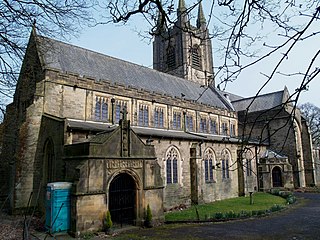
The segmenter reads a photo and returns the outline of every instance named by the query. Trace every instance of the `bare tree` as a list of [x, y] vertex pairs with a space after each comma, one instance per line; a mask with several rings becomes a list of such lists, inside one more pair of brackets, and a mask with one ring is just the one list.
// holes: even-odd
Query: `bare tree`
[[[213, 33], [209, 37], [214, 39], [217, 44], [215, 46], [219, 55], [223, 60], [221, 65], [215, 67], [215, 77], [218, 88], [225, 89], [227, 83], [236, 80], [240, 73], [245, 69], [267, 59], [277, 55], [278, 59], [274, 64], [273, 70], [269, 73], [260, 73], [265, 77], [265, 81], [261, 88], [257, 90], [257, 95], [260, 94], [264, 87], [273, 79], [276, 74], [281, 74], [287, 76], [300, 76], [300, 85], [296, 86], [296, 91], [292, 93], [292, 101], [297, 102], [301, 92], [307, 90], [309, 83], [317, 77], [320, 71], [316, 64], [319, 58], [319, 51], [314, 52], [314, 56], [309, 60], [309, 64], [303, 71], [287, 73], [281, 72], [280, 68], [289, 57], [291, 52], [298, 46], [296, 44], [319, 35], [320, 29], [315, 23], [319, 18], [320, 6], [317, 0], [308, 1], [300, 0], [266, 0], [262, 1], [252, 0], [236, 1], [238, 0], [220, 0], [207, 2], [207, 1], [200, 0], [189, 4], [190, 5], [183, 10], [190, 15], [192, 11], [200, 4], [206, 4], [207, 13], [207, 25], [213, 28], [209, 30]], [[133, 1], [119, 0], [109, 0], [105, 7], [109, 10], [108, 20], [118, 23], [126, 23], [136, 15], [142, 16], [150, 25], [149, 33], [152, 35], [160, 33], [156, 30], [160, 27], [170, 27], [177, 19], [175, 12], [177, 0], [137, 0]]]
[[88, 23], [93, 21], [92, 14], [92, 7], [96, 4], [94, 0], [70, 0], [65, 1], [53, 0], [29, 0], [25, 1], [19, 0], [4, 0], [0, 2], [0, 100], [1, 120], [6, 104], [12, 96], [19, 72], [27, 41], [31, 31], [32, 26], [35, 26], [38, 32], [47, 36], [53, 36], [56, 38], [66, 37], [70, 34], [75, 34], [84, 23]]
[[320, 145], [320, 108], [311, 103], [306, 103], [299, 106], [299, 107], [307, 122], [310, 129], [312, 138], [313, 144]]
[[[308, 59], [306, 67], [293, 72], [284, 72], [281, 67], [285, 64], [295, 49], [300, 47], [299, 44], [320, 36], [319, 20], [320, 4], [317, 0], [306, 1], [302, 0], [265, 0], [261, 1], [253, 0], [228, 0], [206, 1], [200, 0], [191, 2], [180, 0], [179, 3], [184, 5], [184, 12], [192, 18], [192, 11], [201, 4], [206, 7], [206, 23], [211, 33], [209, 37], [215, 41], [216, 56], [222, 59], [220, 66], [215, 64], [214, 78], [218, 88], [224, 91], [228, 83], [235, 81], [243, 71], [265, 60], [273, 59], [273, 66], [267, 73], [265, 69], [261, 69], [261, 76], [264, 80], [262, 86], [256, 91], [256, 98], [263, 90], [277, 75], [282, 77], [299, 78], [298, 84], [286, 103], [293, 106], [291, 111], [293, 118], [300, 95], [303, 91], [307, 91], [310, 83], [319, 76], [320, 70], [318, 66], [319, 60], [320, 48]], [[125, 0], [109, 0], [105, 6], [109, 13], [108, 20], [118, 23], [126, 23], [136, 15], [140, 15], [150, 24], [149, 33], [152, 36], [159, 33], [158, 28], [168, 28], [177, 21], [178, 15], [175, 11], [178, 0], [137, 0], [129, 2]], [[254, 98], [248, 108], [254, 103]], [[183, 31], [189, 31], [185, 27]], [[247, 81], [255, 81], [253, 78]]]

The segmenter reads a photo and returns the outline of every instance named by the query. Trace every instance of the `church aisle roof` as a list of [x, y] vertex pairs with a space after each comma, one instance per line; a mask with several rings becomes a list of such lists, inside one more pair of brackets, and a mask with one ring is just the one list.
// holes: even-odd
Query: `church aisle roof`
[[102, 81], [106, 80], [112, 83], [116, 83], [162, 94], [166, 94], [172, 97], [182, 97], [187, 100], [197, 100], [197, 102], [224, 109], [233, 110], [215, 89], [209, 87], [205, 92], [203, 87], [196, 83], [142, 66], [112, 57], [99, 53], [45, 37], [37, 36], [38, 50], [45, 68], [49, 68], [56, 69], [63, 72], [77, 74], [96, 79], [96, 81]]
[[283, 97], [285, 93], [285, 89], [280, 91], [274, 92], [257, 96], [258, 97], [252, 97], [239, 99], [234, 101], [232, 101], [232, 106], [233, 105], [236, 111], [244, 111], [250, 104], [249, 111], [249, 112], [253, 112], [274, 109], [282, 106], [283, 104]]

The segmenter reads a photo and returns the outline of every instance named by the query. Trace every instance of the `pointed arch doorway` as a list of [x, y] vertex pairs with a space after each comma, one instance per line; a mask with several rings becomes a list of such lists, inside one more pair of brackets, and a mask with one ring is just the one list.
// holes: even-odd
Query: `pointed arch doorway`
[[132, 176], [127, 173], [119, 173], [111, 182], [109, 188], [109, 209], [111, 216], [113, 222], [122, 226], [123, 224], [128, 225], [133, 225], [134, 223], [136, 212], [136, 185], [135, 181]]
[[273, 168], [272, 171], [272, 175], [273, 187], [282, 187], [282, 172], [280, 167], [277, 166]]

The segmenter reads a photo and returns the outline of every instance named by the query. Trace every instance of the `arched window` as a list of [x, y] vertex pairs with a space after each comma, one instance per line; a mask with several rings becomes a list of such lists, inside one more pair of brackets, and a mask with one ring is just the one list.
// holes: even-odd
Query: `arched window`
[[244, 163], [243, 161], [243, 163], [245, 167], [246, 176], [252, 176], [252, 161], [254, 161], [254, 159], [252, 151], [250, 149], [246, 150], [243, 154]]
[[207, 149], [204, 154], [204, 161], [205, 181], [208, 182], [213, 182], [214, 180], [213, 172], [213, 168], [215, 164], [215, 158], [214, 153], [212, 149]]
[[166, 172], [167, 184], [179, 183], [178, 182], [178, 166], [179, 156], [178, 151], [176, 148], [172, 147], [167, 153], [166, 158]]
[[221, 154], [222, 175], [222, 179], [226, 179], [230, 178], [229, 172], [230, 170], [229, 171], [230, 161], [231, 159], [229, 151], [226, 149], [224, 149]]
[[54, 145], [52, 139], [47, 139], [44, 146], [44, 154], [43, 179], [45, 182], [45, 184], [50, 182], [54, 181], [54, 174], [55, 170], [54, 166], [55, 158], [54, 149]]

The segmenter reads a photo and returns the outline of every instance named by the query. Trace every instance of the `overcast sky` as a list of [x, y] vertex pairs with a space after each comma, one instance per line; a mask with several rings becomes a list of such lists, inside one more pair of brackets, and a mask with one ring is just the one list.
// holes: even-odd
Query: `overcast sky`
[[[134, 63], [152, 68], [152, 44], [149, 39], [144, 39], [136, 32], [144, 29], [143, 23], [135, 21], [131, 21], [125, 26], [121, 25], [117, 26], [113, 24], [103, 25], [89, 29], [85, 29], [78, 39], [72, 39], [71, 43], [78, 46], [82, 47], [111, 56]], [[281, 54], [276, 57], [243, 71], [237, 80], [232, 83], [229, 83], [226, 90], [232, 93], [245, 97], [249, 97], [255, 95], [266, 79], [263, 74], [269, 75], [281, 56]], [[298, 44], [295, 50], [285, 61], [280, 70], [284, 73], [291, 73], [304, 72], [310, 61], [314, 53], [319, 50], [320, 37], [316, 36]], [[287, 77], [283, 75], [277, 74], [272, 80], [264, 89], [261, 93], [283, 90], [286, 85], [291, 94], [300, 84], [301, 77]], [[320, 76], [309, 85], [309, 90], [302, 93], [300, 98], [299, 103], [311, 102], [320, 108]], [[217, 66], [221, 60], [219, 59], [217, 49], [215, 45], [215, 41], [213, 41], [213, 48], [214, 62]], [[274, 39], [268, 39], [270, 45], [273, 43]], [[320, 67], [319, 60], [317, 66]], [[319, 21], [315, 24], [319, 24]], [[147, 25], [145, 30], [147, 31]]]

